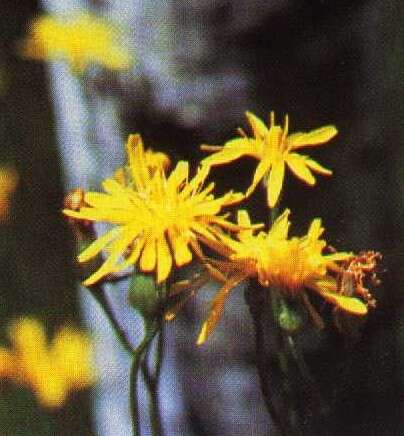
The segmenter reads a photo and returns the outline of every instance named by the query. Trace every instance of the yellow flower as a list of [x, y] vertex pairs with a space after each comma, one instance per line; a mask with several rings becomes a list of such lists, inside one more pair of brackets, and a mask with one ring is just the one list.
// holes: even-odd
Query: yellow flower
[[16, 190], [18, 183], [18, 175], [15, 169], [10, 167], [2, 167], [0, 170], [0, 222], [6, 222], [9, 216], [10, 204], [10, 197], [12, 193]]
[[[212, 193], [215, 183], [211, 183], [206, 187], [202, 186], [209, 172], [207, 167], [199, 169], [195, 177], [189, 181], [189, 164], [181, 160], [168, 177], [161, 166], [157, 169], [150, 164], [150, 158], [144, 150], [140, 135], [131, 135], [127, 144], [127, 151], [129, 164], [130, 180], [123, 183], [115, 178], [106, 179], [102, 185], [106, 193], [86, 192], [84, 200], [90, 207], [83, 207], [78, 211], [64, 210], [65, 214], [73, 218], [110, 223], [116, 226], [99, 238], [78, 256], [79, 262], [85, 262], [94, 257], [105, 248], [109, 253], [109, 257], [100, 268], [83, 283], [90, 286], [104, 276], [121, 270], [137, 263], [140, 269], [145, 272], [156, 271], [157, 282], [161, 283], [167, 278], [172, 268], [173, 258], [178, 268], [192, 261], [192, 249], [201, 256], [198, 240], [208, 241], [216, 238], [214, 234], [216, 226], [236, 231], [239, 227], [227, 221], [225, 216], [218, 215], [223, 207], [242, 200], [243, 195], [230, 192], [216, 199]], [[121, 260], [122, 255], [126, 255], [126, 259]]]
[[306, 133], [300, 132], [288, 135], [288, 116], [286, 115], [284, 128], [275, 124], [274, 112], [271, 112], [269, 129], [260, 119], [250, 112], [245, 112], [253, 132], [253, 138], [248, 137], [241, 129], [242, 136], [231, 140], [221, 146], [201, 145], [202, 150], [217, 152], [203, 160], [201, 163], [209, 166], [226, 164], [244, 156], [250, 156], [260, 161], [254, 175], [253, 181], [246, 194], [248, 196], [254, 191], [258, 183], [265, 177], [267, 189], [267, 202], [270, 209], [275, 206], [279, 198], [283, 183], [286, 164], [295, 175], [309, 185], [314, 185], [316, 181], [311, 171], [324, 175], [331, 175], [332, 172], [307, 156], [296, 153], [295, 151], [304, 147], [320, 145], [327, 142], [337, 134], [335, 126], [325, 126]]
[[118, 70], [127, 69], [130, 65], [130, 53], [119, 41], [119, 31], [107, 21], [82, 11], [62, 20], [56, 16], [46, 15], [36, 18], [31, 24], [30, 34], [23, 45], [22, 52], [26, 57], [43, 60], [66, 60], [75, 72], [83, 72], [90, 64], [99, 64], [111, 70]]
[[[298, 298], [303, 295], [305, 289], [309, 289], [317, 293], [327, 301], [347, 312], [356, 315], [364, 315], [368, 312], [366, 305], [357, 298], [338, 294], [338, 275], [339, 267], [338, 262], [352, 258], [352, 254], [344, 252], [338, 252], [330, 254], [323, 254], [323, 249], [327, 246], [326, 241], [320, 238], [324, 230], [318, 218], [313, 220], [306, 235], [299, 237], [288, 238], [288, 232], [290, 223], [288, 218], [290, 211], [286, 210], [274, 223], [268, 232], [261, 231], [256, 236], [253, 229], [240, 231], [238, 235], [238, 241], [223, 234], [217, 234], [227, 249], [222, 249], [222, 254], [228, 258], [224, 261], [212, 261], [208, 266], [213, 276], [224, 284], [215, 297], [208, 318], [203, 325], [197, 343], [202, 345], [213, 331], [219, 320], [229, 293], [237, 284], [247, 278], [256, 278], [262, 287], [274, 287], [280, 293], [291, 298]], [[245, 228], [251, 227], [250, 219], [247, 211], [241, 210], [238, 214], [238, 224]]]
[[48, 343], [42, 324], [33, 318], [21, 318], [13, 323], [10, 328], [11, 349], [0, 348], [0, 377], [7, 378], [30, 387], [35, 393], [42, 406], [51, 408], [62, 407], [71, 391], [85, 388], [93, 384], [95, 380], [91, 364], [91, 344], [89, 340], [82, 332], [67, 326], [60, 329], [56, 334], [52, 342]]

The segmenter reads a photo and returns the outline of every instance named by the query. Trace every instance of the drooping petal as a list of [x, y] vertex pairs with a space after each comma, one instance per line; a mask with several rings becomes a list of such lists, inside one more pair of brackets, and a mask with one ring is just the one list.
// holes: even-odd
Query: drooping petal
[[291, 153], [287, 155], [285, 160], [289, 167], [296, 176], [305, 182], [310, 185], [313, 185], [317, 182], [311, 172], [306, 165], [306, 157], [302, 156], [295, 153]]
[[269, 174], [267, 190], [267, 202], [269, 207], [272, 208], [275, 206], [279, 198], [283, 183], [284, 178], [285, 166], [283, 160], [278, 160], [273, 163], [272, 167]]
[[216, 295], [213, 301], [208, 317], [204, 323], [199, 334], [197, 341], [197, 345], [202, 345], [208, 338], [211, 335], [220, 319], [223, 312], [225, 303], [229, 295], [230, 291], [246, 278], [246, 274], [239, 274], [228, 280]]
[[320, 145], [332, 139], [338, 132], [335, 126], [329, 125], [313, 130], [309, 132], [299, 132], [292, 134], [287, 137], [289, 146], [292, 150], [304, 147]]

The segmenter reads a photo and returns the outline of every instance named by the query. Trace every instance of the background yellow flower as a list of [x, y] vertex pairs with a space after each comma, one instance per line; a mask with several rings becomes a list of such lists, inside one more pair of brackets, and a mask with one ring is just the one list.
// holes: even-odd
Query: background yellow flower
[[45, 60], [64, 60], [68, 62], [73, 70], [77, 72], [83, 72], [90, 64], [97, 64], [111, 70], [118, 70], [127, 69], [133, 60], [127, 48], [121, 43], [118, 29], [109, 22], [89, 13], [80, 12], [63, 19], [55, 16], [47, 15], [36, 18], [31, 24], [30, 32], [22, 48], [22, 53], [29, 58]]
[[52, 342], [48, 343], [43, 325], [37, 319], [25, 317], [13, 322], [9, 332], [11, 343], [11, 349], [0, 348], [0, 377], [10, 379], [27, 386], [33, 390], [42, 406], [51, 408], [63, 406], [69, 393], [74, 390], [86, 388], [96, 382], [91, 362], [92, 347], [90, 341], [86, 335], [74, 328], [67, 326], [60, 329], [53, 338]]

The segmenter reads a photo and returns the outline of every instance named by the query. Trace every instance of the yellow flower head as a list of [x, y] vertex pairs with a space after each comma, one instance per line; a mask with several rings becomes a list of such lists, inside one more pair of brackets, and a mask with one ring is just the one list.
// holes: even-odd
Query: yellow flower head
[[[210, 183], [207, 187], [202, 187], [209, 171], [207, 167], [200, 168], [195, 177], [189, 181], [189, 164], [182, 160], [167, 177], [161, 165], [157, 169], [145, 152], [140, 135], [131, 135], [127, 144], [130, 178], [130, 183], [123, 183], [115, 178], [105, 180], [102, 185], [106, 193], [87, 192], [83, 198], [88, 207], [83, 207], [78, 211], [64, 210], [65, 214], [73, 218], [110, 223], [116, 226], [95, 241], [79, 255], [78, 260], [84, 263], [105, 249], [109, 252], [109, 257], [100, 268], [83, 283], [90, 286], [106, 275], [119, 271], [137, 263], [140, 269], [145, 272], [156, 271], [157, 282], [161, 283], [167, 278], [172, 268], [173, 258], [177, 266], [185, 265], [192, 260], [191, 248], [200, 255], [199, 240], [209, 241], [214, 239], [217, 226], [235, 231], [240, 228], [218, 215], [223, 207], [242, 200], [243, 195], [230, 192], [219, 198], [213, 196], [214, 183]], [[126, 256], [125, 260], [121, 260], [122, 255]]]
[[[237, 241], [223, 234], [218, 234], [222, 243], [229, 248], [221, 252], [229, 259], [225, 261], [214, 261], [209, 268], [214, 271], [213, 276], [224, 283], [213, 301], [211, 312], [203, 326], [198, 339], [198, 344], [202, 344], [212, 332], [220, 318], [225, 302], [230, 291], [239, 283], [248, 277], [256, 278], [262, 287], [274, 287], [280, 293], [288, 297], [295, 298], [300, 296], [306, 288], [313, 290], [329, 302], [349, 313], [356, 315], [365, 315], [367, 311], [367, 305], [357, 298], [339, 294], [338, 289], [339, 281], [336, 273], [339, 269], [338, 262], [352, 258], [352, 253], [338, 252], [330, 254], [323, 254], [323, 249], [327, 246], [326, 241], [320, 238], [324, 230], [319, 219], [313, 219], [306, 236], [288, 238], [288, 231], [290, 226], [289, 215], [290, 211], [286, 210], [274, 223], [268, 232], [262, 231], [255, 235], [253, 229], [239, 232]], [[238, 222], [240, 226], [246, 228], [251, 227], [250, 219], [247, 211], [241, 210], [238, 215]]]
[[10, 167], [2, 167], [0, 170], [0, 222], [6, 222], [9, 216], [10, 204], [10, 198], [13, 193], [17, 187], [19, 178], [17, 173], [15, 169]]
[[51, 343], [48, 343], [42, 324], [33, 318], [21, 318], [13, 323], [10, 328], [11, 349], [0, 348], [0, 377], [10, 379], [30, 387], [35, 393], [41, 405], [45, 407], [60, 407], [64, 404], [69, 393], [73, 390], [85, 388], [93, 384], [95, 379], [91, 364], [91, 358], [92, 348], [89, 339], [81, 332], [71, 327], [63, 327], [56, 334]]
[[23, 55], [30, 58], [44, 60], [66, 60], [75, 72], [83, 72], [90, 64], [99, 64], [110, 70], [118, 70], [127, 69], [130, 65], [130, 55], [127, 49], [119, 43], [119, 31], [105, 20], [85, 12], [81, 12], [63, 19], [48, 15], [44, 15], [32, 21], [29, 35], [23, 46]]
[[279, 198], [283, 183], [286, 164], [295, 175], [310, 185], [314, 185], [316, 181], [311, 171], [324, 175], [332, 175], [331, 171], [325, 168], [307, 156], [294, 152], [303, 147], [315, 146], [327, 142], [337, 134], [336, 126], [325, 126], [306, 133], [300, 132], [289, 135], [289, 120], [286, 114], [284, 127], [275, 124], [275, 114], [271, 112], [269, 129], [263, 121], [250, 112], [245, 112], [253, 132], [253, 138], [248, 137], [242, 130], [242, 136], [228, 141], [222, 146], [201, 145], [202, 150], [217, 152], [203, 160], [202, 164], [210, 166], [226, 164], [244, 156], [250, 156], [260, 161], [255, 172], [252, 184], [248, 189], [246, 195], [250, 195], [255, 189], [258, 183], [265, 177], [267, 189], [267, 202], [270, 209], [275, 206]]

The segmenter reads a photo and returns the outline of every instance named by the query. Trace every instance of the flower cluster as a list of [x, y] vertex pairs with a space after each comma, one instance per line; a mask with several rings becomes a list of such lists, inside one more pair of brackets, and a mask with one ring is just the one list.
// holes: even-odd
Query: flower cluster
[[91, 344], [88, 338], [81, 332], [69, 326], [63, 327], [58, 331], [49, 345], [43, 326], [38, 320], [31, 318], [21, 318], [12, 324], [9, 332], [11, 343], [11, 349], [0, 348], [0, 378], [8, 379], [27, 386], [33, 390], [42, 406], [51, 408], [60, 407], [64, 404], [68, 395], [72, 391], [82, 389], [90, 386], [96, 381], [91, 364]]
[[[238, 239], [233, 239], [226, 235], [220, 235], [220, 241], [229, 249], [223, 252], [228, 260], [216, 261], [210, 261], [209, 269], [217, 270], [212, 274], [224, 283], [214, 299], [210, 313], [202, 328], [201, 332], [198, 338], [198, 344], [204, 343], [213, 330], [219, 320], [224, 307], [224, 303], [230, 292], [237, 284], [248, 278], [256, 278], [262, 287], [274, 287], [281, 294], [287, 297], [300, 298], [305, 289], [312, 290], [329, 302], [349, 313], [356, 315], [365, 315], [368, 307], [359, 299], [353, 296], [346, 296], [339, 293], [339, 280], [340, 262], [347, 261], [353, 257], [352, 253], [338, 252], [323, 255], [323, 250], [327, 245], [326, 241], [320, 238], [324, 230], [318, 218], [313, 220], [306, 235], [299, 237], [288, 238], [288, 233], [290, 225], [289, 217], [290, 211], [286, 210], [281, 216], [276, 219], [269, 231], [261, 231], [256, 236], [252, 230], [243, 230], [238, 233]], [[247, 228], [251, 225], [248, 211], [242, 210], [238, 212], [238, 224]]]
[[[140, 135], [131, 135], [127, 143], [128, 165], [117, 170], [113, 177], [102, 182], [105, 193], [89, 192], [84, 194], [84, 202], [80, 207], [63, 210], [68, 217], [88, 222], [99, 221], [111, 224], [111, 228], [85, 249], [78, 257], [79, 262], [86, 262], [104, 251], [109, 255], [99, 269], [84, 281], [89, 286], [133, 265], [145, 273], [155, 272], [157, 284], [166, 281], [175, 265], [180, 267], [191, 262], [194, 254], [207, 272], [208, 277], [220, 282], [222, 286], [213, 300], [210, 312], [196, 343], [204, 343], [219, 321], [230, 291], [244, 280], [255, 280], [261, 287], [274, 289], [282, 298], [301, 301], [311, 312], [315, 312], [305, 291], [312, 291], [340, 310], [352, 315], [364, 316], [375, 301], [362, 289], [363, 275], [357, 275], [370, 265], [359, 262], [353, 253], [333, 251], [322, 237], [324, 230], [320, 217], [312, 221], [306, 234], [300, 237], [289, 237], [290, 212], [287, 208], [265, 232], [263, 224], [252, 224], [247, 210], [238, 210], [236, 223], [232, 223], [222, 211], [225, 207], [234, 205], [250, 195], [263, 178], [267, 194], [267, 206], [272, 208], [279, 203], [286, 165], [297, 176], [310, 185], [316, 183], [312, 171], [329, 176], [330, 171], [308, 157], [297, 153], [300, 148], [323, 144], [336, 135], [337, 129], [330, 125], [305, 133], [288, 134], [288, 116], [283, 128], [275, 124], [275, 116], [271, 111], [269, 128], [256, 116], [247, 111], [247, 117], [252, 127], [253, 137], [249, 137], [241, 130], [241, 137], [228, 141], [222, 146], [201, 146], [204, 150], [216, 152], [203, 160], [194, 177], [189, 178], [189, 164], [182, 160], [168, 174], [169, 159], [165, 154], [145, 150]], [[229, 192], [219, 197], [213, 196], [214, 182], [204, 185], [212, 166], [226, 164], [243, 156], [251, 156], [259, 161], [252, 183], [245, 194]], [[355, 266], [357, 286], [353, 292], [347, 293], [341, 289], [342, 278], [346, 271], [347, 265]], [[207, 281], [206, 275], [173, 287], [172, 293], [178, 294], [188, 287], [193, 293]], [[205, 256], [205, 245], [219, 256], [214, 258]], [[173, 319], [176, 310], [171, 308], [166, 311], [166, 319]]]

